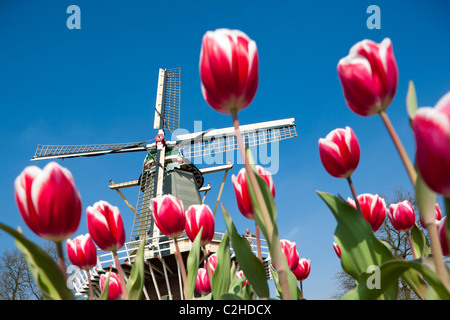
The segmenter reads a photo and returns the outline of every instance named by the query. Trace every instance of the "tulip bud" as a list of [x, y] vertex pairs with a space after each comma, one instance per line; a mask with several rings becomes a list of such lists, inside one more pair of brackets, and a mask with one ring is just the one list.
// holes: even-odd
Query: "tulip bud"
[[207, 271], [205, 268], [198, 268], [198, 270], [195, 287], [197, 291], [198, 292], [203, 295], [208, 293], [211, 292], [211, 286]]
[[86, 209], [88, 230], [97, 246], [103, 250], [108, 251], [116, 251], [124, 245], [125, 241], [125, 231], [121, 215], [118, 207], [112, 205], [107, 202], [102, 200], [97, 202], [92, 206], [90, 206]]
[[161, 197], [152, 199], [151, 203], [154, 220], [156, 225], [161, 232], [168, 237], [174, 239], [179, 237], [185, 229], [186, 219], [182, 201], [170, 194], [166, 194]]
[[447, 236], [446, 219], [448, 217], [444, 216], [440, 221], [438, 227], [438, 233], [442, 250], [444, 256], [450, 256], [449, 245], [449, 241]]
[[301, 258], [298, 263], [297, 267], [293, 272], [296, 277], [298, 281], [303, 281], [309, 276], [311, 268], [311, 264], [310, 259]]
[[336, 129], [332, 131], [324, 138], [319, 138], [319, 153], [321, 161], [327, 172], [334, 177], [341, 178], [348, 178], [356, 169], [359, 163], [360, 157], [360, 149], [358, 141], [352, 129], [348, 126], [344, 129]]
[[255, 96], [258, 85], [258, 55], [256, 43], [247, 36], [246, 34], [238, 30], [218, 29], [214, 31], [209, 31], [203, 36], [200, 57], [199, 69], [201, 80], [201, 88], [204, 98], [212, 108], [221, 113], [229, 114], [246, 108], [251, 102]]
[[369, 40], [364, 40], [357, 43], [350, 49], [349, 55], [341, 59], [338, 64], [337, 69], [338, 74], [343, 90], [345, 101], [352, 111], [361, 116], [371, 116], [387, 109], [391, 103], [396, 92], [398, 80], [398, 71], [396, 61], [394, 56], [392, 44], [390, 39], [386, 38], [379, 44]]
[[[384, 199], [380, 197], [376, 194], [377, 195], [368, 194], [364, 194], [358, 195], [358, 199], [362, 212], [364, 219], [371, 225], [373, 232], [376, 232], [384, 221], [386, 214], [386, 205]], [[355, 203], [353, 199], [348, 198], [347, 202], [353, 206], [356, 209]]]
[[297, 243], [284, 239], [280, 241], [281, 248], [285, 255], [287, 260], [288, 264], [290, 270], [293, 271], [296, 269], [299, 262], [299, 255], [297, 251], [296, 244]]
[[[243, 271], [244, 270], [238, 270], [240, 271], [236, 272], [236, 277], [239, 279], [243, 278], [244, 276], [245, 278], [245, 275]], [[247, 280], [246, 279], [242, 285], [242, 287], [243, 287], [248, 284], [250, 285], [249, 281]]]
[[[246, 171], [243, 167], [239, 172], [237, 177], [234, 175], [232, 175], [232, 183], [235, 191], [238, 207], [240, 211], [246, 218], [254, 220], [254, 214], [253, 207], [248, 187]], [[269, 187], [270, 190], [273, 197], [275, 197], [275, 189], [272, 177], [272, 175], [262, 167], [256, 164], [256, 168], [260, 177], [263, 178]]]
[[89, 270], [94, 267], [97, 263], [97, 250], [94, 243], [91, 238], [90, 234], [86, 234], [77, 236], [74, 240], [68, 239], [66, 243], [66, 246], [68, 257], [72, 264], [84, 270]]
[[215, 254], [211, 254], [208, 258], [207, 261], [204, 262], [204, 267], [207, 268], [207, 264], [208, 264], [211, 272], [211, 274], [213, 274], [215, 269], [217, 265], [217, 253], [213, 253]]
[[214, 227], [215, 225], [214, 216], [209, 207], [209, 206], [203, 204], [199, 205], [191, 205], [186, 212], [186, 223], [185, 227], [186, 233], [192, 243], [194, 241], [197, 235], [201, 228], [203, 228], [200, 242], [201, 246], [203, 246], [211, 242], [213, 238], [214, 234]]
[[427, 186], [434, 191], [441, 194], [445, 197], [450, 197], [450, 92], [441, 98], [434, 108], [428, 107], [419, 108], [416, 113], [412, 123], [416, 145], [416, 156], [417, 166], [422, 177]]
[[[438, 225], [442, 217], [441, 210], [439, 204], [436, 204], [435, 209], [435, 221], [437, 225]], [[419, 221], [421, 225], [425, 230], [426, 228], [426, 226], [422, 218], [419, 215]]]
[[115, 273], [111, 272], [109, 272], [105, 275], [106, 274], [102, 274], [100, 277], [100, 287], [102, 292], [103, 292], [105, 283], [107, 278], [108, 274], [110, 275], [108, 289], [108, 300], [121, 300], [122, 298], [123, 293], [121, 283], [119, 276]]
[[71, 172], [67, 169], [55, 162], [51, 162], [41, 169], [35, 166], [26, 167], [14, 181], [15, 199], [20, 213], [27, 226], [37, 235], [45, 239], [56, 242], [61, 242], [70, 237], [78, 228], [81, 217], [81, 197], [77, 189]]
[[339, 246], [336, 242], [333, 242], [333, 247], [335, 251], [335, 252], [339, 259], [341, 258], [341, 250]]
[[387, 213], [392, 225], [396, 230], [401, 231], [409, 231], [415, 224], [415, 212], [413, 207], [409, 201], [405, 200], [404, 201], [396, 204], [391, 204]]

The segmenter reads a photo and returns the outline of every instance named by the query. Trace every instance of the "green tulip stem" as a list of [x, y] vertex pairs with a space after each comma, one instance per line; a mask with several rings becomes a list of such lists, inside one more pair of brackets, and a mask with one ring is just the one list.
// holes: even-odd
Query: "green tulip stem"
[[260, 260], [263, 261], [261, 250], [260, 230], [258, 225], [257, 224], [255, 219], [255, 232], [257, 247], [257, 255]]
[[212, 285], [213, 283], [212, 278], [213, 280], [213, 276], [208, 260], [208, 255], [206, 247], [204, 244], [203, 249], [204, 263], [206, 267], [208, 278], [210, 282], [211, 288], [212, 290]]
[[414, 260], [419, 258], [416, 253], [412, 240], [411, 236], [411, 232], [409, 231], [407, 231], [407, 234], [409, 243], [413, 257]]
[[116, 250], [112, 251], [112, 252], [114, 259], [115, 264], [118, 272], [121, 283], [123, 298], [124, 300], [128, 300], [128, 294], [127, 290], [126, 285], [124, 274], [121, 266], [119, 260]]
[[255, 175], [250, 165], [245, 149], [239, 126], [239, 122], [236, 109], [231, 111], [238, 147], [241, 155], [241, 156], [244, 161], [244, 165], [249, 182], [254, 191], [256, 200], [261, 211], [261, 214], [264, 225], [270, 238], [266, 239], [270, 245], [271, 257], [276, 269], [278, 271], [282, 292], [283, 300], [290, 300], [291, 298], [288, 282], [288, 270], [282, 253], [280, 241], [278, 234], [275, 230], [274, 225], [272, 224], [268, 209], [265, 202], [260, 188]]
[[57, 250], [59, 266], [63, 274], [65, 279], [67, 279], [66, 269], [65, 265], [63, 252], [62, 243], [60, 240], [59, 242], [55, 242]]
[[395, 146], [404, 165], [411, 181], [414, 188], [416, 184], [417, 174], [413, 165], [407, 154], [405, 149], [392, 124], [386, 112], [381, 110], [380, 115], [385, 126], [388, 131]]
[[176, 255], [178, 262], [180, 266], [181, 274], [183, 283], [184, 293], [184, 297], [186, 300], [190, 300], [191, 298], [189, 294], [188, 286], [187, 277], [185, 266], [182, 258], [177, 239], [175, 237], [173, 240], [175, 245]]
[[91, 279], [90, 271], [89, 269], [85, 270], [87, 271], [88, 282], [89, 286], [89, 300], [93, 300], [93, 291]]
[[357, 209], [357, 210], [364, 219], [364, 217], [360, 205], [359, 201], [357, 197], [357, 194], [354, 187], [353, 182], [350, 176], [347, 179], [350, 189], [356, 205]]
[[426, 223], [426, 227], [430, 240], [430, 246], [431, 252], [435, 265], [437, 274], [441, 280], [447, 290], [450, 292], [450, 284], [446, 267], [442, 258], [443, 254], [442, 249], [440, 242], [438, 233], [435, 222], [430, 223]]

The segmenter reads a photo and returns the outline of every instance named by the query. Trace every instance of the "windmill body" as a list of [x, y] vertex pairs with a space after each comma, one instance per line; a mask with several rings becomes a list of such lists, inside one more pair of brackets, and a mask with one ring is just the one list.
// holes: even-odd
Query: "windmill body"
[[[124, 270], [130, 269], [139, 244], [145, 239], [146, 243], [145, 260], [148, 266], [147, 279], [144, 290], [144, 299], [182, 299], [182, 287], [179, 262], [175, 259], [173, 242], [162, 234], [154, 223], [149, 200], [171, 193], [182, 201], [186, 210], [191, 204], [202, 204], [210, 186], [204, 186], [204, 174], [224, 172], [224, 177], [216, 203], [216, 210], [228, 171], [234, 166], [230, 164], [200, 169], [190, 161], [198, 157], [236, 150], [238, 145], [233, 127], [180, 135], [173, 141], [166, 141], [165, 134], [180, 129], [180, 104], [181, 82], [180, 69], [159, 69], [154, 122], [154, 129], [158, 130], [154, 140], [127, 143], [78, 145], [38, 145], [34, 157], [30, 160], [45, 160], [95, 156], [133, 152], [146, 152], [140, 177], [135, 180], [117, 183], [110, 181], [110, 188], [117, 191], [130, 208], [134, 215], [134, 220], [129, 239], [122, 250], [118, 252]], [[291, 118], [241, 126], [240, 130], [245, 143], [251, 147], [295, 137], [297, 136], [295, 120]], [[98, 280], [99, 274], [105, 271], [104, 267], [114, 264], [111, 253], [100, 253], [98, 265], [90, 274], [94, 284]], [[80, 270], [73, 279], [73, 285], [76, 293], [87, 294], [87, 273]], [[119, 189], [138, 186], [137, 204], [133, 207]], [[188, 238], [182, 236], [178, 241], [185, 261], [192, 245]], [[208, 249], [211, 253], [217, 250], [223, 233], [217, 232]], [[205, 192], [202, 200], [200, 192]], [[251, 235], [248, 239], [252, 245]], [[101, 293], [97, 287], [97, 294]]]

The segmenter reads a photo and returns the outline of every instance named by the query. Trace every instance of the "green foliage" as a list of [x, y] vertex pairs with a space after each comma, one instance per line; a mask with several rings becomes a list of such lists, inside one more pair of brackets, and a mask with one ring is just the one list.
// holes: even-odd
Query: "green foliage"
[[[331, 210], [338, 223], [335, 233], [335, 239], [341, 249], [341, 261], [343, 269], [354, 278], [357, 284], [356, 288], [345, 295], [343, 299], [358, 299], [362, 300], [373, 299], [396, 299], [399, 279], [401, 277], [407, 282], [420, 298], [435, 297], [442, 299], [450, 299], [450, 295], [433, 269], [433, 264], [425, 256], [429, 251], [424, 234], [416, 227], [412, 229], [412, 237], [414, 246], [421, 258], [413, 261], [399, 260], [395, 259], [387, 245], [376, 238], [367, 222], [358, 214], [356, 210], [342, 199], [326, 193], [317, 192]], [[373, 283], [374, 277], [378, 277], [377, 283]]]
[[128, 300], [141, 300], [145, 279], [145, 271], [144, 256], [145, 240], [146, 239], [142, 240], [134, 261], [130, 276], [127, 283], [126, 288], [128, 295]]
[[192, 245], [192, 248], [189, 254], [187, 261], [188, 274], [187, 275], [187, 293], [185, 299], [189, 299], [194, 296], [194, 293], [197, 276], [199, 264], [201, 246], [200, 245], [201, 235], [203, 230], [203, 226], [198, 233]]
[[240, 267], [243, 271], [257, 295], [262, 298], [268, 298], [270, 294], [269, 292], [269, 288], [266, 277], [265, 269], [263, 264], [253, 253], [248, 241], [244, 237], [239, 235], [230, 216], [222, 204], [222, 209], [225, 221], [235, 255]]
[[74, 296], [68, 288], [66, 284], [66, 280], [61, 270], [55, 261], [43, 250], [24, 236], [23, 234], [1, 223], [0, 224], [0, 228], [15, 238], [16, 245], [23, 255], [27, 263], [31, 273], [37, 285], [45, 298], [49, 300], [73, 300]]

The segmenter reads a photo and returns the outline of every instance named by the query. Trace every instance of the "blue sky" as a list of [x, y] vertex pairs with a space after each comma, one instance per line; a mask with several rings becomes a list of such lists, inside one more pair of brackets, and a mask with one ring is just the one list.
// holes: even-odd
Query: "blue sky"
[[[320, 190], [348, 197], [350, 192], [346, 181], [328, 176], [319, 159], [317, 141], [331, 130], [349, 125], [355, 132], [361, 145], [361, 161], [353, 177], [357, 193], [390, 193], [396, 187], [410, 188], [410, 182], [379, 116], [364, 118], [352, 113], [345, 103], [335, 67], [354, 43], [367, 38], [379, 42], [386, 37], [391, 38], [399, 69], [399, 83], [396, 97], [387, 112], [412, 159], [415, 148], [405, 108], [405, 98], [409, 79], [415, 81], [419, 106], [433, 106], [450, 88], [450, 23], [448, 19], [449, 5], [444, 1], [226, 1], [169, 1], [20, 1], [2, 0], [0, 7], [0, 107], [2, 111], [0, 137], [2, 144], [0, 191], [2, 207], [0, 221], [14, 227], [21, 226], [25, 234], [39, 242], [21, 220], [14, 201], [13, 181], [27, 165], [45, 166], [46, 162], [29, 162], [38, 144], [86, 144], [142, 141], [154, 139], [153, 119], [158, 69], [181, 67], [182, 80], [181, 105], [181, 127], [193, 133], [195, 121], [202, 121], [203, 130], [232, 126], [231, 117], [217, 113], [206, 104], [201, 94], [198, 67], [201, 38], [206, 31], [224, 27], [243, 30], [257, 43], [260, 61], [260, 83], [255, 99], [248, 108], [238, 114], [242, 124], [295, 117], [299, 137], [280, 142], [279, 170], [274, 176], [280, 236], [296, 242], [301, 257], [311, 259], [312, 267], [310, 277], [303, 283], [306, 299], [328, 299], [337, 291], [335, 275], [341, 268], [332, 246], [335, 220], [315, 191]], [[119, 182], [138, 178], [145, 153], [134, 153], [59, 161], [73, 173], [83, 200], [83, 217], [77, 234], [87, 232], [84, 209], [98, 200], [105, 200], [121, 208], [128, 235], [133, 221], [131, 212], [119, 196], [108, 188], [109, 179]], [[222, 199], [240, 231], [255, 227], [238, 212], [229, 174]], [[81, 30], [69, 30], [66, 25], [68, 5], [77, 4], [81, 10]], [[381, 8], [381, 29], [368, 30], [366, 9], [373, 3]], [[213, 185], [206, 202], [213, 207], [222, 178], [220, 174], [205, 179]], [[0, 233], [0, 250], [13, 247], [15, 242], [7, 235]], [[137, 189], [123, 191], [130, 202], [135, 205]], [[218, 231], [226, 231], [220, 211], [216, 217]], [[236, 163], [231, 173], [236, 174], [242, 166]]]

